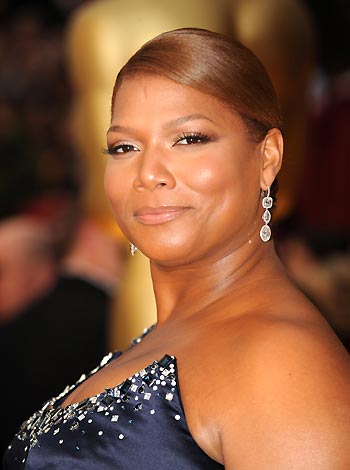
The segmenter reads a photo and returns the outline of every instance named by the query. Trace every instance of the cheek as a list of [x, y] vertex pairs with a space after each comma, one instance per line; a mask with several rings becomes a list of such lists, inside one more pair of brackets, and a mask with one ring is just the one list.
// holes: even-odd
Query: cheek
[[106, 195], [110, 202], [114, 204], [118, 202], [125, 191], [124, 185], [126, 180], [125, 175], [125, 171], [122, 171], [120, 167], [112, 160], [107, 163], [104, 178], [104, 187]]
[[122, 176], [121, 171], [117, 170], [113, 167], [113, 163], [108, 163], [105, 171], [104, 180], [104, 187], [107, 199], [108, 199], [112, 208], [114, 214], [119, 224], [119, 216], [123, 206], [125, 196], [127, 193], [126, 182], [126, 178]]
[[239, 169], [239, 165], [234, 165], [230, 162], [224, 161], [221, 159], [209, 159], [205, 162], [201, 161], [201, 165], [196, 168], [187, 169], [185, 176], [189, 187], [190, 187], [195, 191], [202, 194], [207, 194], [211, 196], [217, 195], [220, 196], [224, 194], [227, 190], [231, 191], [236, 186], [235, 183], [239, 178], [240, 171]]
[[222, 185], [222, 175], [213, 167], [206, 167], [198, 170], [194, 175], [193, 179], [195, 184], [204, 191], [211, 192], [217, 188]]
[[197, 194], [199, 207], [204, 209], [209, 224], [222, 219], [222, 223], [232, 221], [246, 223], [250, 224], [256, 217], [256, 208], [259, 183], [259, 172], [258, 159], [254, 160], [254, 155], [245, 151], [232, 155], [226, 148], [226, 151], [215, 155], [210, 158], [201, 160], [201, 167], [187, 169], [186, 177], [187, 185]]

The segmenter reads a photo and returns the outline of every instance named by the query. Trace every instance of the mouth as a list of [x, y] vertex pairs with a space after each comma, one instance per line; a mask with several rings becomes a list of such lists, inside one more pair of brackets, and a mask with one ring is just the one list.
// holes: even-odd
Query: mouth
[[159, 207], [144, 207], [135, 211], [134, 216], [138, 221], [145, 225], [154, 225], [163, 224], [176, 219], [181, 216], [190, 209], [190, 207], [178, 206], [161, 206]]

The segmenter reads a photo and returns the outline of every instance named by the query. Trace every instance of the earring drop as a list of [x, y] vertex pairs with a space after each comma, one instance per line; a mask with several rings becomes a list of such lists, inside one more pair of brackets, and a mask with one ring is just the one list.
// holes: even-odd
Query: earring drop
[[271, 229], [268, 225], [271, 220], [271, 214], [269, 210], [270, 209], [272, 208], [273, 203], [273, 199], [270, 195], [270, 187], [267, 187], [267, 192], [266, 196], [263, 189], [261, 192], [262, 202], [262, 205], [265, 210], [262, 216], [262, 218], [265, 223], [262, 227], [260, 231], [260, 237], [262, 241], [266, 242], [270, 240], [271, 236]]
[[137, 251], [138, 251], [138, 249], [134, 244], [130, 242], [130, 252], [133, 257]]

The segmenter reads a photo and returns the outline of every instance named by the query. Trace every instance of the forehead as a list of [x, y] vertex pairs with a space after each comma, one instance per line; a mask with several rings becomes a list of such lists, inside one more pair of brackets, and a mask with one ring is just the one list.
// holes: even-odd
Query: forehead
[[132, 117], [141, 116], [144, 112], [149, 113], [149, 119], [152, 116], [166, 116], [170, 119], [179, 115], [194, 114], [202, 114], [215, 119], [218, 124], [230, 121], [230, 124], [243, 125], [241, 118], [238, 114], [230, 109], [226, 104], [207, 93], [202, 92], [191, 87], [180, 84], [168, 78], [144, 75], [138, 75], [131, 78], [124, 78], [115, 95], [112, 118], [112, 122], [117, 119], [125, 119]]

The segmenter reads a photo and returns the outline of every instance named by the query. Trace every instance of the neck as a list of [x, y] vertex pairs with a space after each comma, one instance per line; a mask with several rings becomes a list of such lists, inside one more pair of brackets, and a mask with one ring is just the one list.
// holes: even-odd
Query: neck
[[226, 299], [232, 304], [238, 299], [251, 298], [252, 288], [268, 281], [281, 271], [281, 265], [277, 256], [272, 242], [264, 244], [259, 240], [255, 245], [246, 243], [237, 250], [226, 255], [215, 259], [196, 260], [190, 264], [173, 267], [165, 266], [151, 260], [151, 270], [157, 306], [157, 320], [159, 325], [173, 318], [183, 319], [204, 310], [221, 299]]

